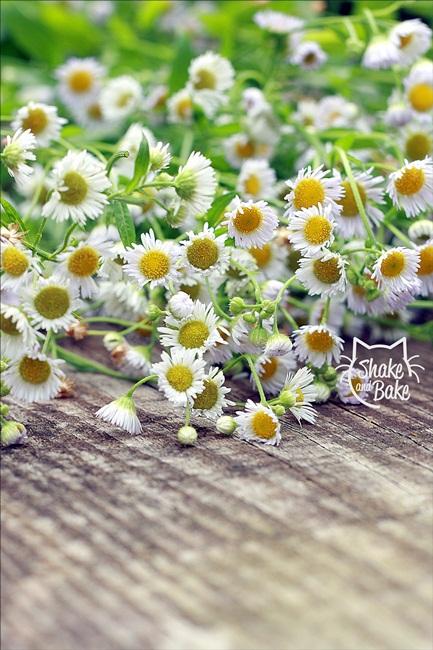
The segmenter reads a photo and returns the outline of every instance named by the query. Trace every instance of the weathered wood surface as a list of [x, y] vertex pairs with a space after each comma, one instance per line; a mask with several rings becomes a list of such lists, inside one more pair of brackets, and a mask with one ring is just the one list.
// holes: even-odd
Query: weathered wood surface
[[92, 418], [96, 409], [119, 392], [119, 381], [95, 375], [77, 375], [78, 397], [20, 410], [31, 436], [27, 445], [3, 453], [2, 576], [3, 650], [140, 650], [144, 648], [163, 650], [429, 650], [432, 646], [432, 413], [433, 392], [431, 347], [410, 345], [411, 354], [421, 353], [426, 370], [421, 385], [408, 403], [384, 406], [379, 414], [366, 408], [331, 404], [322, 405], [317, 425], [298, 428], [286, 421], [282, 445], [276, 449], [225, 438], [205, 426], [196, 448], [180, 448], [174, 439], [180, 417], [150, 386], [140, 389], [138, 403], [145, 434], [133, 437]]

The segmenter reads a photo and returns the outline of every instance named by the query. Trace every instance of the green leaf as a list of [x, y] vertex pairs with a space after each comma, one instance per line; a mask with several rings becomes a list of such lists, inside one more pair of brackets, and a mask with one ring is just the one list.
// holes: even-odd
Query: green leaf
[[13, 205], [2, 196], [0, 199], [4, 212], [2, 214], [2, 222], [6, 225], [13, 223], [18, 223], [23, 231], [24, 229], [24, 224], [21, 217]]
[[171, 72], [168, 83], [170, 94], [182, 89], [185, 85], [188, 79], [188, 68], [194, 54], [189, 39], [186, 37], [182, 37], [179, 41], [177, 47], [174, 51], [174, 55]]
[[211, 227], [217, 224], [220, 217], [224, 210], [237, 194], [235, 191], [232, 191], [227, 193], [216, 198], [213, 203], [206, 216], [206, 220]]
[[146, 174], [148, 170], [150, 160], [149, 145], [147, 138], [143, 135], [140, 145], [135, 161], [133, 178], [128, 185], [127, 192], [130, 193], [136, 188], [139, 182]]
[[122, 242], [125, 248], [134, 243], [136, 239], [135, 226], [126, 203], [119, 201], [113, 200], [112, 204], [113, 208], [115, 223], [119, 233]]

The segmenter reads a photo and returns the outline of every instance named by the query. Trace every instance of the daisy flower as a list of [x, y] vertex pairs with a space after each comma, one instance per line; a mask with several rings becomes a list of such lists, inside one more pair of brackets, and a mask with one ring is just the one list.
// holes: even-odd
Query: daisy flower
[[193, 310], [194, 306], [194, 302], [188, 294], [183, 291], [179, 291], [171, 296], [167, 304], [168, 309], [173, 318], [178, 319], [183, 319], [189, 317]]
[[389, 40], [397, 50], [398, 54], [398, 63], [404, 66], [408, 66], [412, 64], [421, 56], [428, 51], [431, 45], [432, 30], [418, 18], [401, 22], [391, 29], [389, 36]]
[[276, 183], [276, 172], [271, 168], [266, 160], [256, 160], [252, 159], [245, 161], [242, 165], [238, 179], [236, 188], [239, 194], [245, 199], [250, 199], [255, 200], [275, 197]]
[[[343, 189], [343, 195], [337, 202], [341, 208], [340, 212], [336, 214], [336, 220], [338, 225], [338, 229], [343, 237], [347, 239], [365, 236], [365, 228], [350, 184], [348, 180], [342, 180], [341, 185]], [[376, 225], [380, 223], [383, 219], [383, 212], [373, 204], [380, 204], [384, 203], [384, 192], [382, 185], [384, 178], [380, 176], [373, 177], [371, 168], [366, 171], [354, 174], [354, 179], [363, 205], [368, 218]]]
[[203, 378], [204, 386], [203, 390], [193, 399], [192, 407], [197, 414], [212, 420], [216, 420], [223, 412], [226, 407], [234, 404], [230, 400], [226, 399], [226, 395], [230, 392], [230, 388], [224, 387], [225, 378], [223, 372], [217, 368], [210, 368], [208, 372]]
[[314, 70], [320, 68], [327, 59], [327, 56], [318, 43], [311, 41], [306, 41], [298, 44], [294, 47], [294, 51], [289, 61], [294, 65], [298, 65], [305, 70]]
[[[270, 356], [266, 354], [261, 355], [257, 360], [255, 366], [263, 388], [266, 393], [270, 395], [275, 395], [280, 391], [284, 384], [288, 371], [296, 368], [296, 361], [292, 353], [290, 352], [283, 356]], [[251, 382], [254, 387], [255, 385], [254, 379], [251, 376]]]
[[299, 266], [296, 272], [297, 277], [307, 289], [310, 295], [318, 294], [322, 296], [330, 296], [344, 291], [346, 284], [345, 261], [341, 255], [324, 250], [308, 257], [301, 258]]
[[352, 125], [358, 111], [356, 104], [349, 102], [341, 96], [328, 96], [321, 99], [318, 104], [318, 108], [316, 116], [315, 125], [317, 129], [322, 130], [330, 128], [347, 127]]
[[101, 91], [99, 100], [103, 115], [108, 120], [118, 121], [125, 118], [138, 108], [143, 100], [142, 90], [140, 85], [132, 76], [124, 75], [108, 81]]
[[399, 62], [399, 53], [397, 48], [393, 42], [386, 36], [382, 35], [378, 35], [372, 39], [365, 51], [362, 60], [363, 67], [370, 69], [388, 69]]
[[283, 357], [289, 354], [292, 349], [292, 342], [290, 338], [285, 334], [277, 333], [270, 336], [266, 343], [265, 350], [265, 355], [269, 357]]
[[59, 93], [62, 100], [68, 107], [75, 108], [85, 103], [89, 103], [98, 93], [101, 87], [101, 81], [105, 74], [105, 68], [93, 58], [71, 58], [66, 63], [56, 70], [56, 76], [59, 81]]
[[403, 130], [401, 141], [402, 141], [402, 147], [409, 161], [420, 160], [424, 159], [427, 156], [431, 156], [433, 149], [433, 133], [431, 125], [413, 122]]
[[210, 365], [217, 364], [223, 364], [232, 358], [230, 327], [228, 322], [220, 320], [217, 329], [219, 335], [223, 342], [224, 343], [216, 342], [215, 345], [207, 350], [204, 356], [205, 361]]
[[64, 361], [51, 359], [45, 355], [36, 351], [32, 352], [27, 351], [12, 363], [10, 367], [2, 374], [2, 378], [10, 389], [12, 397], [24, 402], [36, 402], [50, 400], [56, 396], [65, 377], [63, 372], [60, 368]]
[[408, 287], [417, 280], [417, 272], [419, 265], [419, 256], [417, 251], [402, 247], [396, 247], [382, 253], [375, 263], [372, 277], [378, 282], [379, 288], [394, 291], [401, 291]]
[[124, 395], [104, 406], [97, 411], [95, 415], [98, 418], [123, 429], [132, 434], [140, 434], [142, 431], [142, 427], [136, 413], [136, 409], [134, 401], [129, 395]]
[[0, 269], [2, 272], [1, 283], [2, 289], [8, 289], [17, 290], [22, 286], [27, 284], [32, 278], [34, 271], [39, 271], [37, 260], [31, 256], [31, 252], [20, 244], [15, 245], [3, 242], [0, 251]]
[[261, 28], [272, 33], [281, 34], [287, 34], [293, 31], [301, 29], [304, 24], [304, 21], [298, 18], [281, 12], [270, 10], [264, 10], [256, 13], [253, 18], [255, 23]]
[[272, 144], [263, 142], [259, 142], [247, 134], [241, 133], [232, 136], [224, 141], [224, 150], [227, 161], [235, 168], [240, 168], [245, 161], [249, 159], [260, 159], [267, 160], [271, 158], [274, 150]]
[[339, 361], [344, 340], [337, 336], [334, 331], [325, 325], [304, 325], [294, 332], [294, 352], [300, 361], [308, 361], [314, 366], [319, 368], [325, 363], [331, 364], [333, 360]]
[[156, 144], [149, 147], [149, 169], [151, 172], [160, 171], [168, 167], [172, 158], [169, 149], [170, 145], [167, 143], [157, 142]]
[[62, 329], [66, 329], [76, 321], [76, 317], [72, 314], [81, 306], [77, 296], [77, 292], [70, 287], [68, 282], [55, 277], [48, 279], [39, 279], [38, 283], [24, 294], [23, 309], [30, 319], [35, 327], [50, 331], [57, 332]]
[[314, 170], [310, 167], [301, 169], [294, 181], [288, 180], [287, 184], [291, 191], [284, 197], [288, 204], [286, 212], [286, 216], [291, 216], [299, 210], [321, 205], [324, 208], [331, 207], [329, 214], [336, 215], [340, 209], [337, 202], [341, 197], [343, 193], [339, 178], [335, 176], [329, 177], [329, 170], [324, 170], [322, 165]]
[[421, 219], [416, 221], [409, 226], [408, 231], [408, 235], [411, 240], [420, 243], [425, 242], [430, 239], [433, 239], [433, 221], [430, 217], [430, 219]]
[[286, 273], [287, 252], [285, 248], [278, 246], [277, 242], [273, 240], [260, 247], [252, 247], [248, 249], [249, 254], [253, 257], [256, 263], [258, 271], [257, 277], [260, 280], [269, 278], [280, 277]]
[[142, 285], [150, 283], [150, 289], [162, 285], [166, 286], [168, 282], [177, 278], [179, 274], [178, 269], [178, 264], [180, 255], [179, 246], [172, 241], [161, 241], [156, 239], [152, 229], [147, 233], [141, 235], [141, 245], [133, 244], [132, 248], [127, 249], [124, 254], [126, 265], [123, 267], [126, 274], [136, 280], [138, 284]]
[[167, 102], [168, 116], [168, 120], [173, 123], [180, 123], [187, 124], [191, 123], [193, 114], [193, 100], [189, 89], [184, 88], [170, 97]]
[[113, 128], [112, 122], [106, 120], [102, 110], [99, 94], [89, 101], [69, 108], [76, 122], [80, 125], [88, 129], [88, 131], [94, 134], [104, 134]]
[[1, 303], [0, 308], [0, 323], [2, 350], [2, 354], [11, 359], [15, 359], [21, 355], [23, 350], [28, 350], [35, 346], [37, 342], [35, 333], [26, 317], [17, 307]]
[[55, 164], [51, 177], [52, 183], [54, 188], [50, 197], [43, 207], [42, 216], [51, 218], [58, 222], [62, 222], [70, 218], [81, 226], [85, 225], [87, 219], [96, 219], [103, 211], [108, 201], [107, 197], [104, 193], [111, 185], [106, 173], [104, 165], [87, 151], [69, 151], [66, 156]]
[[180, 167], [177, 175], [175, 178], [175, 185], [176, 191], [188, 213], [192, 215], [204, 214], [210, 207], [214, 197], [217, 184], [215, 173], [209, 160], [201, 154], [197, 152], [192, 152], [189, 157], [185, 165]]
[[30, 129], [24, 131], [20, 128], [11, 136], [7, 135], [4, 148], [1, 154], [1, 158], [7, 168], [9, 175], [13, 177], [17, 182], [25, 182], [26, 177], [33, 173], [32, 167], [27, 164], [27, 160], [31, 161], [35, 160], [35, 155], [32, 150], [36, 147], [36, 139]]
[[368, 387], [369, 379], [367, 374], [363, 370], [353, 368], [353, 369], [345, 371], [339, 375], [336, 387], [338, 398], [344, 403], [356, 405], [360, 404], [359, 399], [366, 400], [368, 397]]
[[314, 375], [307, 367], [298, 369], [296, 373], [289, 373], [285, 379], [283, 391], [288, 391], [293, 394], [295, 401], [294, 405], [287, 408], [295, 417], [299, 423], [304, 420], [313, 424], [317, 416], [317, 411], [310, 405], [316, 400], [317, 392], [314, 383]]
[[31, 101], [25, 106], [18, 110], [12, 123], [12, 127], [15, 131], [20, 128], [24, 131], [29, 130], [33, 133], [39, 146], [48, 146], [52, 140], [56, 140], [60, 133], [62, 126], [67, 123], [66, 119], [57, 116], [57, 107]]
[[423, 62], [413, 67], [409, 75], [404, 81], [404, 86], [407, 100], [415, 113], [419, 116], [423, 116], [433, 108], [433, 64], [429, 61]]
[[270, 445], [278, 445], [281, 439], [280, 426], [279, 420], [271, 409], [261, 404], [257, 404], [249, 399], [246, 403], [244, 411], [237, 411], [237, 417], [234, 418], [237, 424], [236, 433], [241, 439], [248, 441], [255, 441]]
[[175, 349], [169, 354], [163, 350], [161, 357], [162, 361], [158, 363], [153, 364], [151, 372], [158, 375], [158, 387], [164, 393], [168, 400], [178, 406], [186, 406], [188, 402], [193, 400], [204, 390], [205, 366], [205, 361], [200, 357], [197, 358], [195, 350], [183, 350]]
[[161, 344], [166, 347], [174, 347], [175, 349], [188, 350], [192, 349], [196, 352], [203, 353], [217, 343], [224, 344], [224, 340], [217, 329], [218, 319], [214, 311], [212, 304], [205, 305], [199, 301], [195, 301], [191, 313], [186, 317], [179, 321], [169, 314], [165, 321], [165, 326], [159, 327], [160, 339]]
[[408, 124], [413, 118], [413, 113], [404, 97], [402, 95], [400, 91], [394, 90], [388, 101], [388, 107], [384, 116], [384, 121], [387, 125], [395, 128], [399, 128]]
[[76, 246], [70, 247], [58, 257], [58, 261], [57, 272], [60, 278], [68, 280], [72, 289], [80, 292], [82, 298], [91, 298], [97, 293], [97, 286], [94, 277], [98, 272], [103, 261], [110, 259], [112, 247], [114, 242], [109, 236], [109, 230], [94, 229], [86, 240], [82, 241]]
[[412, 217], [416, 216], [421, 212], [430, 207], [433, 203], [433, 161], [430, 156], [426, 156], [423, 160], [416, 160], [409, 163], [406, 159], [404, 166], [399, 170], [390, 174], [387, 188], [387, 192], [396, 206], [404, 210], [408, 217]]
[[224, 222], [228, 229], [228, 233], [230, 237], [234, 237], [236, 246], [243, 248], [257, 247], [261, 247], [272, 239], [274, 232], [278, 225], [278, 218], [274, 210], [264, 201], [251, 201], [243, 202], [237, 196], [232, 203], [232, 211], [226, 214], [227, 218]]
[[[36, 163], [33, 168], [33, 172], [30, 176], [25, 176], [17, 182], [17, 189], [19, 193], [27, 199], [20, 207], [23, 213], [27, 214], [32, 207], [31, 217], [34, 211], [36, 215], [38, 210], [46, 201], [51, 190], [50, 183], [46, 176], [46, 172], [42, 166]], [[33, 205], [35, 200], [37, 205]]]
[[421, 295], [428, 296], [433, 293], [433, 238], [417, 248], [419, 256], [419, 266], [417, 271], [418, 279], [422, 282]]
[[202, 107], [204, 111], [208, 116], [212, 116], [220, 105], [224, 100], [224, 94], [232, 87], [234, 79], [234, 71], [230, 62], [225, 58], [213, 52], [210, 51], [198, 57], [192, 61], [189, 67], [189, 80], [188, 87], [190, 90], [194, 101]]
[[303, 252], [304, 255], [317, 253], [322, 247], [329, 246], [334, 240], [334, 234], [335, 222], [332, 213], [332, 209], [329, 205], [324, 208], [320, 205], [309, 208], [304, 208], [295, 212], [289, 221], [290, 241], [294, 248]]
[[193, 272], [198, 273], [203, 277], [216, 272], [223, 274], [228, 265], [229, 255], [229, 249], [225, 247], [226, 235], [222, 235], [216, 236], [214, 229], [205, 223], [201, 232], [197, 234], [192, 232], [187, 233], [188, 239], [181, 242], [184, 255], [183, 259], [187, 268]]

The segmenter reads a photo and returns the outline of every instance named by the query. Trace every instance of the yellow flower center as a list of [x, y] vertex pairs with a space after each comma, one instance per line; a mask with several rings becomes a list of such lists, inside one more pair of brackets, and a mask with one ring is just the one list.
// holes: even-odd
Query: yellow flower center
[[40, 290], [34, 299], [34, 305], [38, 313], [45, 318], [49, 320], [60, 318], [65, 315], [69, 308], [71, 303], [68, 291], [62, 287], [58, 286], [48, 286]]
[[206, 69], [200, 69], [196, 74], [196, 81], [194, 81], [194, 86], [196, 90], [209, 89], [214, 90], [216, 86], [216, 78], [214, 74], [210, 71]]
[[249, 141], [245, 141], [247, 142], [238, 142], [235, 147], [238, 157], [243, 158], [249, 158], [253, 156], [255, 151], [255, 149], [253, 143]]
[[431, 153], [432, 149], [432, 140], [427, 134], [423, 133], [413, 133], [407, 140], [405, 145], [405, 149], [407, 157], [411, 160], [421, 160]]
[[386, 256], [381, 263], [381, 273], [386, 277], [391, 278], [399, 276], [405, 268], [405, 264], [406, 260], [404, 254], [400, 251], [393, 251]]
[[30, 129], [35, 136], [44, 131], [48, 123], [48, 119], [45, 111], [41, 108], [34, 108], [28, 110], [28, 114], [22, 123], [23, 130]]
[[246, 179], [244, 184], [245, 192], [251, 195], [255, 196], [259, 193], [261, 185], [259, 178], [255, 175], [253, 174]]
[[309, 65], [311, 65], [315, 63], [317, 59], [315, 53], [311, 52], [304, 56], [304, 64]]
[[341, 275], [341, 270], [338, 264], [337, 258], [332, 258], [326, 261], [320, 260], [315, 260], [313, 264], [313, 271], [316, 277], [322, 282], [326, 284], [334, 284], [340, 279]]
[[241, 233], [248, 234], [255, 231], [262, 224], [263, 216], [261, 211], [257, 207], [253, 206], [247, 206], [242, 209], [242, 213], [240, 210], [236, 212], [233, 222], [234, 227]]
[[96, 273], [98, 269], [100, 257], [99, 253], [92, 246], [84, 246], [72, 252], [68, 259], [67, 265], [69, 272], [80, 277], [89, 277]]
[[304, 339], [307, 346], [311, 351], [316, 352], [327, 352], [332, 350], [334, 343], [332, 335], [328, 331], [319, 330], [317, 331], [307, 332]]
[[93, 83], [93, 76], [90, 71], [84, 70], [76, 70], [72, 72], [68, 79], [68, 83], [70, 88], [73, 92], [81, 94], [89, 91]]
[[11, 336], [18, 336], [20, 333], [15, 323], [11, 317], [8, 317], [0, 313], [0, 328], [2, 332]]
[[433, 245], [429, 245], [422, 249], [420, 253], [419, 267], [417, 272], [419, 276], [429, 275], [433, 273]]
[[150, 280], [157, 280], [166, 276], [170, 269], [170, 260], [165, 252], [158, 250], [152, 250], [144, 253], [141, 257], [138, 265], [139, 269], [143, 276]]
[[188, 117], [191, 111], [192, 107], [192, 102], [190, 98], [186, 97], [182, 99], [177, 103], [177, 111], [180, 117], [184, 119]]
[[265, 381], [270, 379], [274, 376], [277, 371], [279, 364], [277, 357], [271, 357], [265, 361], [261, 365], [261, 367], [259, 375], [261, 379]]
[[25, 355], [20, 362], [18, 370], [22, 379], [26, 382], [37, 385], [41, 384], [47, 381], [51, 374], [51, 368], [49, 363], [45, 360], [34, 359]]
[[219, 256], [218, 247], [212, 239], [200, 238], [193, 241], [187, 248], [187, 258], [191, 265], [199, 269], [204, 270], [208, 269], [218, 261]]
[[353, 293], [357, 296], [361, 298], [365, 296], [366, 291], [365, 288], [359, 285], [353, 285], [352, 288]]
[[304, 178], [297, 183], [294, 192], [294, 205], [297, 210], [304, 208], [308, 208], [317, 205], [325, 199], [325, 192], [322, 183], [318, 180], [314, 178]]
[[[344, 196], [337, 203], [342, 206], [342, 216], [351, 218], [358, 216], [359, 212], [352, 189], [349, 182], [347, 180], [342, 182], [342, 185], [344, 189]], [[359, 183], [357, 183], [358, 191], [363, 205], [365, 205], [367, 197], [364, 187]]]
[[299, 403], [304, 401], [304, 395], [303, 391], [299, 388], [295, 389], [296, 403]]
[[422, 84], [417, 84], [412, 87], [409, 92], [409, 100], [411, 104], [414, 109], [420, 112], [425, 112], [429, 110], [433, 107], [433, 88], [430, 84], [420, 83]]
[[425, 176], [423, 170], [415, 167], [408, 167], [403, 173], [395, 182], [395, 187], [397, 192], [405, 196], [409, 196], [415, 194], [420, 191], [424, 184]]
[[248, 249], [250, 254], [253, 256], [259, 268], [265, 267], [270, 261], [272, 257], [272, 249], [270, 244], [266, 244], [262, 247], [252, 247]]
[[404, 49], [406, 47], [411, 43], [413, 38], [413, 34], [410, 34], [406, 35], [400, 35], [399, 38], [399, 45], [400, 49]]
[[63, 179], [63, 183], [68, 189], [60, 192], [62, 202], [68, 205], [78, 205], [83, 202], [87, 195], [88, 191], [88, 186], [87, 182], [81, 174], [75, 171], [71, 171], [66, 173]]
[[197, 320], [192, 320], [187, 322], [179, 328], [178, 340], [181, 345], [186, 348], [189, 349], [201, 348], [209, 336], [209, 330], [207, 326], [203, 321]]
[[358, 376], [355, 376], [350, 379], [352, 387], [354, 392], [358, 394], [360, 392], [361, 392], [363, 382], [362, 378]]
[[2, 270], [12, 276], [17, 277], [22, 276], [29, 266], [29, 262], [25, 253], [21, 250], [15, 247], [9, 246], [2, 252], [1, 259]]
[[90, 104], [87, 108], [87, 113], [88, 117], [94, 120], [98, 121], [102, 120], [103, 116], [101, 108], [99, 104], [100, 103], [92, 103], [94, 104]]
[[331, 224], [326, 217], [317, 215], [310, 218], [306, 223], [304, 229], [304, 235], [307, 242], [313, 245], [321, 245], [328, 241], [330, 236], [332, 227]]
[[253, 416], [251, 423], [252, 428], [256, 436], [263, 439], [268, 440], [272, 439], [275, 435], [277, 430], [277, 424], [271, 416], [267, 413], [265, 411], [259, 410]]
[[193, 373], [187, 366], [179, 365], [174, 365], [169, 368], [166, 375], [166, 378], [172, 388], [179, 392], [184, 392], [193, 385]]
[[197, 283], [193, 285], [180, 284], [180, 291], [182, 291], [186, 293], [186, 294], [190, 296], [190, 298], [194, 300], [198, 298], [200, 291], [200, 285], [201, 284]]
[[219, 391], [218, 390], [218, 385], [214, 381], [210, 380], [204, 380], [204, 388], [202, 392], [198, 394], [194, 401], [193, 408], [195, 409], [208, 410], [214, 407], [218, 400]]
[[122, 108], [126, 107], [131, 100], [133, 96], [131, 92], [126, 92], [119, 95], [116, 104], [118, 108]]

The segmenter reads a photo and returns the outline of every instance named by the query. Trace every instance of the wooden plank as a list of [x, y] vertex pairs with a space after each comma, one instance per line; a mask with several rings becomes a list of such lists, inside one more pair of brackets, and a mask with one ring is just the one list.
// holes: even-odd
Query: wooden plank
[[5, 450], [2, 461], [2, 576], [3, 647], [7, 650], [112, 650], [156, 649], [161, 650], [231, 650], [266, 648], [326, 650], [428, 650], [432, 644], [432, 458], [431, 379], [433, 367], [430, 347], [411, 345], [411, 353], [423, 353], [424, 380], [408, 404], [386, 406], [379, 412], [335, 403], [322, 405], [317, 425], [298, 428], [285, 416], [282, 443], [279, 449], [248, 444], [219, 435], [208, 424], [201, 424], [201, 436], [196, 448], [179, 448], [175, 436], [181, 417], [152, 387], [141, 387], [138, 396], [139, 414], [144, 426], [144, 435], [130, 436], [93, 418], [94, 411], [126, 386], [115, 379], [93, 375], [77, 375], [77, 397], [41, 405], [12, 406], [29, 428], [30, 438], [26, 447]]

